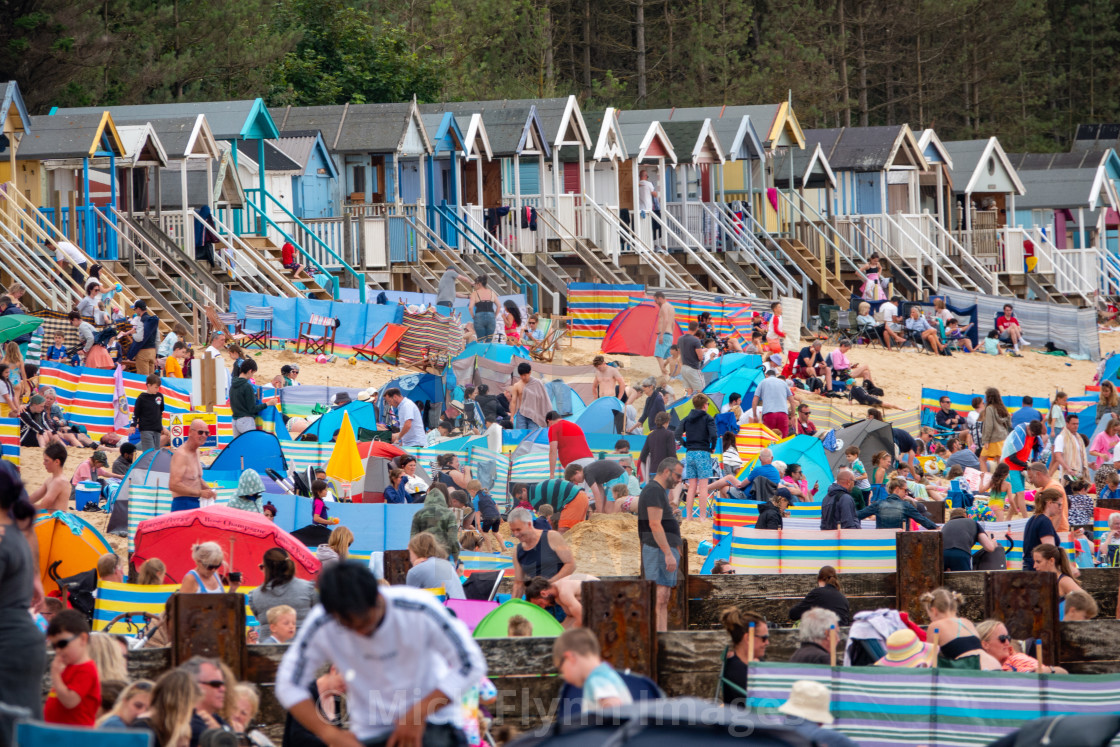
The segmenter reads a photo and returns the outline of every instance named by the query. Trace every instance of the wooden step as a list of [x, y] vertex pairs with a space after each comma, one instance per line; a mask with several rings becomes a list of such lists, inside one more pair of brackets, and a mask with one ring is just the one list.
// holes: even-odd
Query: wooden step
[[838, 278], [830, 268], [826, 267], [823, 272], [818, 260], [798, 239], [778, 239], [778, 244], [792, 261], [819, 286], [822, 294], [829, 296], [841, 309], [845, 310], [849, 309], [850, 297], [847, 288], [842, 278]]

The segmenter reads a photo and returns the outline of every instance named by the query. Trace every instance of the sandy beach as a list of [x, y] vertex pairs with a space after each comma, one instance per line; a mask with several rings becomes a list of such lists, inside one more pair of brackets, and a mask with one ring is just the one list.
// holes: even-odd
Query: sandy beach
[[[951, 358], [920, 354], [913, 350], [899, 351], [859, 347], [848, 354], [851, 361], [870, 365], [876, 384], [885, 390], [884, 400], [908, 410], [919, 405], [922, 387], [981, 392], [988, 386], [996, 386], [1003, 394], [1049, 396], [1062, 389], [1072, 396], [1081, 395], [1094, 376], [1096, 363], [1036, 353], [1034, 348], [1025, 348], [1022, 358], [955, 353]], [[639, 568], [639, 547], [636, 517], [631, 515], [595, 516], [572, 530], [566, 537], [576, 553], [577, 571], [602, 576], [637, 575]], [[327, 364], [316, 363], [312, 358], [289, 350], [251, 351], [261, 371], [260, 381], [271, 380], [287, 362], [300, 364], [300, 383], [357, 387], [379, 386], [411, 369], [338, 358]], [[576, 339], [571, 346], [561, 348], [555, 362], [571, 365], [587, 365], [599, 351], [599, 341]], [[655, 359], [630, 356], [608, 356], [621, 364], [624, 378], [632, 384], [659, 372]], [[30, 492], [45, 481], [41, 448], [22, 448], [21, 473]], [[689, 541], [691, 570], [698, 570], [704, 559], [695, 553], [701, 541], [711, 539], [711, 520], [686, 522], [682, 531]], [[88, 458], [91, 450], [71, 448], [65, 472], [71, 475], [81, 461]], [[1120, 348], [1120, 333], [1101, 333], [1102, 354]], [[864, 417], [866, 408], [836, 398], [830, 401], [855, 417]], [[102, 530], [107, 526], [108, 514], [85, 512], [81, 515]], [[127, 556], [127, 540], [109, 535], [110, 544], [123, 557]], [[509, 540], [508, 526], [503, 524], [503, 536]], [[826, 344], [826, 353], [834, 348]], [[116, 457], [110, 451], [110, 462]]]

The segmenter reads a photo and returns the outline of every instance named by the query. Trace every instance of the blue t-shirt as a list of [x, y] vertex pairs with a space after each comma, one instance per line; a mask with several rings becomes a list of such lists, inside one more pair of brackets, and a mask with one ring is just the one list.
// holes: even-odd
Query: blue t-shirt
[[65, 358], [66, 348], [65, 346], [58, 346], [52, 345], [48, 348], [47, 355], [47, 360], [62, 360]]
[[777, 468], [770, 464], [765, 465], [759, 464], [748, 474], [748, 483], [752, 484], [757, 477], [765, 477], [776, 484], [780, 483], [781, 478]]
[[1036, 420], [1042, 420], [1042, 416], [1039, 411], [1032, 407], [1022, 407], [1012, 415], [1011, 421], [1013, 427]]
[[620, 705], [628, 705], [632, 703], [632, 697], [625, 683], [609, 663], [602, 662], [590, 672], [583, 685], [582, 712], [586, 713], [599, 710], [599, 702], [604, 699], [616, 698], [620, 701]]

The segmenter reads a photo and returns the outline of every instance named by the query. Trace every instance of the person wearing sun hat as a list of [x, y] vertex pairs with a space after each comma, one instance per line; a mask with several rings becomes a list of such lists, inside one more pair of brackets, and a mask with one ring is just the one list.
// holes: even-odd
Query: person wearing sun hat
[[259, 514], [263, 512], [260, 500], [265, 490], [261, 477], [254, 469], [248, 468], [241, 473], [235, 497], [231, 498], [228, 503], [229, 507]]
[[930, 657], [931, 645], [920, 641], [916, 633], [909, 629], [901, 629], [892, 633], [886, 640], [886, 655], [877, 661], [875, 665], [899, 668], [927, 668], [931, 666]]
[[856, 747], [857, 743], [846, 736], [826, 727], [836, 721], [830, 712], [831, 691], [825, 684], [811, 680], [800, 680], [793, 683], [788, 700], [776, 709], [785, 716], [784, 725], [793, 729], [810, 740], [815, 744], [830, 747]]

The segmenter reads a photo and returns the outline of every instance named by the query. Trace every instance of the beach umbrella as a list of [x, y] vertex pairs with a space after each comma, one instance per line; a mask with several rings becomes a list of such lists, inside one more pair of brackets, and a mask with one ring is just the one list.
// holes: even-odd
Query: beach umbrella
[[44, 588], [48, 592], [56, 588], [48, 569], [56, 562], [60, 562], [55, 571], [59, 577], [66, 578], [95, 568], [98, 560], [102, 555], [114, 552], [107, 540], [97, 529], [78, 515], [64, 512], [55, 512], [51, 514], [40, 514], [35, 518], [34, 529], [39, 546], [39, 570]]
[[835, 471], [848, 465], [844, 452], [849, 447], [857, 445], [860, 449], [860, 458], [866, 468], [870, 471], [872, 464], [872, 457], [881, 450], [894, 455], [893, 428], [891, 424], [876, 420], [862, 420], [836, 431], [836, 438], [843, 442], [843, 447], [834, 452], [826, 452], [830, 468]]
[[135, 549], [132, 557], [137, 567], [149, 558], [158, 557], [166, 564], [168, 577], [178, 583], [195, 564], [191, 557], [191, 547], [198, 543], [214, 540], [222, 547], [229, 569], [242, 572], [244, 586], [257, 586], [264, 582], [263, 572], [258, 567], [265, 551], [277, 546], [288, 552], [295, 565], [297, 577], [315, 579], [322, 565], [306, 546], [263, 515], [219, 505], [204, 508], [170, 513], [140, 522], [136, 530]]
[[42, 318], [20, 314], [0, 315], [0, 344], [2, 344], [33, 332], [41, 326], [43, 322]]
[[337, 441], [325, 469], [327, 476], [338, 480], [348, 485], [357, 481], [363, 477], [365, 473], [362, 459], [358, 449], [355, 435], [347, 414], [344, 414]]

